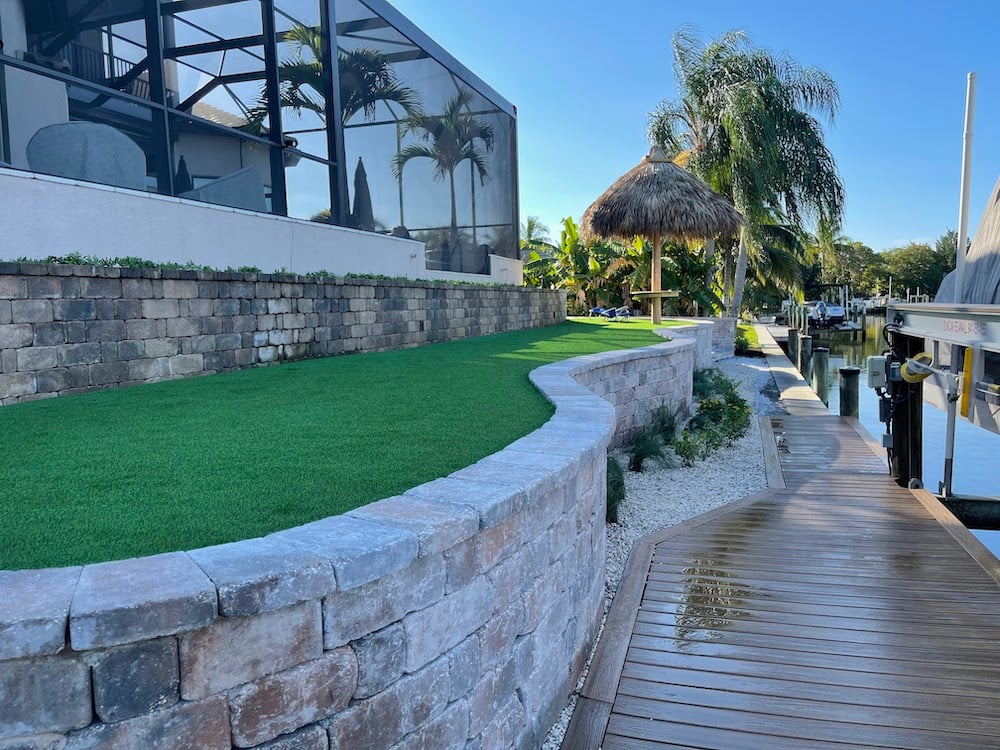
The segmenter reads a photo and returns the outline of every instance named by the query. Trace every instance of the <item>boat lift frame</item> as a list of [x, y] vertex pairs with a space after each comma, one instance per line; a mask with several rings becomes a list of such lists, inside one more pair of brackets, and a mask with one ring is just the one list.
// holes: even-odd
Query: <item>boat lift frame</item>
[[[912, 357], [914, 352], [922, 350], [931, 355], [933, 367], [914, 366], [927, 376], [922, 385], [922, 400], [949, 413], [945, 454], [944, 480], [938, 489], [944, 498], [951, 496], [951, 465], [954, 453], [954, 420], [962, 418], [983, 429], [1000, 434], [1000, 375], [995, 366], [987, 369], [987, 359], [1000, 359], [1000, 306], [941, 303], [901, 303], [890, 303], [887, 313], [887, 325], [895, 336], [906, 337], [904, 358]], [[896, 450], [907, 450], [912, 456], [914, 449], [911, 443], [917, 442], [916, 453], [922, 455], [918, 425], [903, 424], [904, 429], [896, 434]], [[896, 477], [905, 484], [914, 478], [921, 481], [919, 461], [916, 465], [903, 465], [909, 475]]]

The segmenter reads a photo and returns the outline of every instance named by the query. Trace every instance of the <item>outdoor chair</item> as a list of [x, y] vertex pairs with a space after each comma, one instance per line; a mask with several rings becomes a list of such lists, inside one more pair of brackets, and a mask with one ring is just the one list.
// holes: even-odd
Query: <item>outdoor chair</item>
[[605, 308], [598, 306], [590, 310], [590, 317], [599, 316], [611, 319], [616, 319], [623, 318], [627, 321], [631, 316], [631, 310], [626, 306], [615, 308]]

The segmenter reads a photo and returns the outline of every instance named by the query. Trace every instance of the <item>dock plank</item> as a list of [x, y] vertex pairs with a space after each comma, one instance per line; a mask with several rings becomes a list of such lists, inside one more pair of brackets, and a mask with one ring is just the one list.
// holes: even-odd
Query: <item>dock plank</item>
[[595, 660], [601, 667], [584, 682], [584, 706], [569, 750], [603, 747], [607, 750], [786, 748], [1000, 748], [1000, 590], [1000, 563], [928, 494], [899, 487], [889, 478], [881, 448], [851, 421], [805, 408], [802, 413], [768, 417], [761, 434], [774, 445], [765, 455], [770, 491], [649, 537], [635, 548], [622, 589], [627, 597], [612, 603], [614, 644], [602, 637]]

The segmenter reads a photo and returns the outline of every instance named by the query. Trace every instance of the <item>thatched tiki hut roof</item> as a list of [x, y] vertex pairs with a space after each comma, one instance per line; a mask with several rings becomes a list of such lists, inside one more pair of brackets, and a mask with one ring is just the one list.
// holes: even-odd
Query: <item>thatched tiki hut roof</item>
[[[660, 292], [660, 246], [663, 239], [710, 239], [723, 234], [735, 235], [744, 219], [726, 198], [716, 193], [702, 180], [667, 159], [659, 147], [653, 146], [647, 156], [635, 167], [620, 178], [585, 211], [581, 224], [582, 238], [618, 238], [627, 241], [639, 236], [649, 239], [654, 249], [651, 281], [653, 293]], [[659, 301], [654, 294], [653, 321], [659, 323]]]

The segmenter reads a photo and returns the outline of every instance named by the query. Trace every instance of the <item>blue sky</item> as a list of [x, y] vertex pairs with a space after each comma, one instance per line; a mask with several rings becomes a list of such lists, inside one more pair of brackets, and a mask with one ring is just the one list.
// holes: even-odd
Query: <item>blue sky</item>
[[526, 0], [390, 0], [399, 10], [518, 108], [520, 216], [539, 215], [557, 240], [562, 217], [578, 217], [597, 196], [647, 152], [646, 117], [659, 101], [677, 97], [672, 68], [671, 36], [681, 24], [694, 25], [704, 40], [730, 29], [744, 29], [756, 45], [826, 70], [840, 86], [841, 107], [834, 123], [827, 126], [827, 141], [836, 159], [848, 193], [843, 233], [880, 250], [914, 241], [931, 242], [949, 228], [957, 228], [967, 72], [978, 72], [969, 232], [974, 233], [1000, 170], [1000, 1], [973, 0], [962, 3], [920, 0], [843, 0], [833, 3], [709, 0], [703, 2]]

